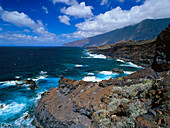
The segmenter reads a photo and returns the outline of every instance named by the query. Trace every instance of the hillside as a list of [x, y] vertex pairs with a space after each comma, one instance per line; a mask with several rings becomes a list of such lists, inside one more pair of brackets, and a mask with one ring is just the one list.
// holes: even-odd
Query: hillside
[[129, 26], [119, 29], [117, 29], [113, 31], [103, 34], [92, 37], [87, 38], [80, 40], [79, 40], [72, 42], [67, 43], [62, 46], [76, 46], [80, 47], [93, 46], [98, 46], [102, 45], [113, 44], [119, 42], [123, 40], [127, 41], [128, 40], [141, 40], [152, 39], [156, 37], [157, 37], [158, 34], [170, 24], [170, 18], [165, 18], [167, 19], [155, 19], [157, 20], [149, 19], [145, 20], [135, 25]]

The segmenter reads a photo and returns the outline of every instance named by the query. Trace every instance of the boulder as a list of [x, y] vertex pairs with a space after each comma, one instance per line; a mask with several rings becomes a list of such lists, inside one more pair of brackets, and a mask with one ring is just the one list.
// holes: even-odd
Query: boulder
[[37, 89], [38, 88], [35, 81], [31, 80], [26, 80], [25, 83], [28, 84], [29, 84], [29, 88], [32, 90]]
[[118, 73], [123, 74], [124, 72], [121, 68], [120, 70], [117, 68], [115, 68], [111, 71], [114, 73]]
[[2, 105], [0, 105], [0, 109], [3, 109], [5, 107]]

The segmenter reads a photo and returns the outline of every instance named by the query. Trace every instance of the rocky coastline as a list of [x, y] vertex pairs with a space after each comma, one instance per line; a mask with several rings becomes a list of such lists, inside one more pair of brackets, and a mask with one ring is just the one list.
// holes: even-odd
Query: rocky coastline
[[154, 57], [156, 48], [156, 44], [155, 39], [151, 39], [153, 40], [134, 41], [130, 40], [126, 41], [122, 41], [116, 44], [113, 44], [104, 46], [92, 47], [88, 47], [89, 52], [93, 54], [102, 54], [106, 56], [107, 58], [118, 59], [122, 60], [126, 62], [131, 62], [140, 66], [144, 67], [148, 67], [152, 64]]
[[[122, 78], [118, 78], [100, 81], [101, 82], [90, 82], [71, 80], [62, 76], [59, 82], [59, 86], [56, 88], [51, 88], [50, 90], [43, 93], [35, 110], [35, 116], [34, 123], [36, 127], [41, 128], [134, 128], [132, 127], [141, 128], [156, 128], [161, 127], [166, 128], [170, 127], [170, 99], [169, 95], [170, 89], [169, 87], [170, 83], [170, 58], [168, 52], [170, 49], [170, 24], [165, 30], [161, 32], [155, 41], [145, 42], [135, 44], [133, 41], [121, 42], [115, 45], [104, 46], [91, 49], [91, 53], [92, 52], [103, 54], [112, 58], [118, 59], [122, 59], [126, 61], [132, 61], [132, 62], [145, 67], [147, 67]], [[130, 55], [128, 56], [127, 52], [130, 52]]]

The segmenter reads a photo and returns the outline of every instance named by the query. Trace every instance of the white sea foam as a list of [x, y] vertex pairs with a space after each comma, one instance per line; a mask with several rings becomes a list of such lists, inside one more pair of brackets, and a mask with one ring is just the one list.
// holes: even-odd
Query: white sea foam
[[41, 92], [39, 92], [33, 100], [36, 104], [37, 102], [41, 97], [41, 94], [45, 91]]
[[124, 61], [120, 59], [116, 59], [116, 61], [124, 62]]
[[95, 81], [96, 77], [94, 76], [87, 76], [82, 79], [85, 81]]
[[112, 76], [107, 76], [100, 78], [101, 77], [91, 76], [86, 76], [82, 79], [85, 81], [99, 82], [105, 79], [108, 79]]
[[80, 65], [76, 64], [75, 67], [83, 67], [83, 65]]
[[92, 54], [88, 52], [86, 54], [89, 56], [87, 57], [80, 57], [83, 58], [93, 58], [106, 59], [106, 56], [101, 54]]
[[18, 79], [22, 76], [15, 76], [16, 79]]
[[84, 67], [88, 67], [88, 65], [84, 65], [76, 64], [75, 67], [78, 68]]
[[132, 67], [141, 68], [142, 68], [142, 67], [135, 64], [131, 62], [127, 62], [126, 64], [121, 64], [120, 66]]
[[92, 75], [93, 77], [94, 73], [89, 73], [86, 75]]
[[124, 71], [125, 74], [131, 74], [135, 72], [132, 71]]
[[14, 124], [18, 126], [18, 127], [22, 127], [20, 126], [25, 127], [29, 127], [34, 128], [36, 127], [32, 125], [31, 122], [32, 122], [34, 118], [33, 117], [29, 117], [29, 114], [27, 110], [24, 114], [23, 112], [23, 115], [21, 117], [16, 120], [15, 120]]
[[0, 82], [1, 86], [16, 86], [16, 83], [19, 81], [2, 81], [4, 82]]
[[103, 71], [99, 72], [100, 74], [109, 75], [113, 74], [112, 71]]
[[142, 68], [142, 67], [135, 64], [131, 62], [127, 62], [130, 63], [128, 64], [134, 67]]
[[44, 79], [49, 75], [41, 75], [36, 78], [31, 80], [33, 80], [36, 81]]
[[0, 115], [12, 114], [13, 113], [18, 113], [24, 108], [25, 104], [21, 103], [22, 104], [15, 103], [17, 102], [12, 102], [11, 104], [5, 105], [7, 104], [3, 104], [2, 103], [3, 107], [4, 108], [0, 109]]
[[44, 71], [39, 71], [41, 72], [38, 74], [44, 75], [48, 73]]

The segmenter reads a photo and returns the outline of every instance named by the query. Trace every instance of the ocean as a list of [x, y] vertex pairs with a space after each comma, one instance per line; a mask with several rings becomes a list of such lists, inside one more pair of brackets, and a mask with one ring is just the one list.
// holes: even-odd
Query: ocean
[[[79, 80], [92, 81], [100, 81], [106, 79], [118, 77], [122, 77], [130, 74], [142, 68], [130, 62], [125, 62], [121, 60], [107, 59], [105, 55], [90, 54], [87, 49], [74, 47], [0, 47], [0, 127], [4, 127], [23, 128], [23, 127], [34, 128], [31, 122], [33, 121], [34, 117], [34, 109], [38, 102], [41, 97], [41, 93], [48, 90], [53, 87], [57, 87], [61, 75], [67, 78]], [[15, 84], [21, 80], [26, 80], [28, 79], [33, 79], [37, 83], [38, 89], [34, 90], [30, 90], [27, 85], [19, 86]], [[124, 74], [114, 73], [113, 74], [111, 70], [115, 68], [124, 69]]]

